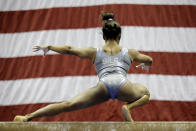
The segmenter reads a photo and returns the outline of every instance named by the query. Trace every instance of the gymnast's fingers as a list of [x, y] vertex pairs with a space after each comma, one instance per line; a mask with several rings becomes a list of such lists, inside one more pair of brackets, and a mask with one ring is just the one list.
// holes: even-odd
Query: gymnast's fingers
[[142, 63], [138, 65], [137, 64], [136, 68], [140, 68], [144, 67], [144, 63]]
[[35, 52], [41, 49], [41, 47], [39, 46], [35, 46], [32, 48], [33, 52]]

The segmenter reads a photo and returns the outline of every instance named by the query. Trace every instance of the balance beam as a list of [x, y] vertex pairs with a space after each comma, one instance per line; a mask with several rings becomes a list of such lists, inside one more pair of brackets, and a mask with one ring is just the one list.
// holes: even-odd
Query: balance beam
[[28, 122], [24, 123], [8, 122], [0, 122], [0, 131], [196, 131], [196, 122], [137, 122], [133, 123], [127, 122]]

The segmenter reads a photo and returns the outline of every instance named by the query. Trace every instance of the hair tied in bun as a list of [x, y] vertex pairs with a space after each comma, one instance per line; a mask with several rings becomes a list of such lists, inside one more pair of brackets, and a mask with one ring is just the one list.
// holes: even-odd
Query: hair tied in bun
[[121, 34], [121, 29], [120, 25], [115, 19], [115, 14], [113, 13], [108, 12], [104, 12], [100, 15], [102, 15], [102, 19], [104, 23], [102, 24], [104, 24], [102, 30], [104, 39], [106, 40], [111, 39], [115, 39], [113, 40], [119, 39], [119, 35]]
[[110, 18], [109, 17], [108, 21], [112, 21], [114, 19]]
[[103, 21], [106, 22], [104, 23], [115, 20], [111, 18], [108, 19]]

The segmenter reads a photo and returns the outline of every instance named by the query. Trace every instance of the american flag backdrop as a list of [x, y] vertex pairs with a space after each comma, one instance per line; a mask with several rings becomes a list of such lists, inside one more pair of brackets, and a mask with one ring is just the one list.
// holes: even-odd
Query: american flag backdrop
[[[63, 45], [65, 44], [83, 48], [88, 47], [100, 47], [104, 45], [103, 37], [102, 39], [100, 13], [103, 11], [110, 11], [116, 13], [116, 20], [122, 25], [122, 37], [120, 44], [124, 47], [138, 50], [145, 54], [149, 55], [153, 58], [154, 62], [149, 73], [135, 68], [136, 63], [133, 63], [127, 76], [131, 82], [137, 82], [147, 87], [151, 93], [151, 97], [149, 103], [132, 111], [133, 119], [137, 121], [196, 121], [196, 0], [1, 0], [0, 3], [0, 121], [12, 121], [15, 115], [23, 115], [34, 111], [48, 104], [56, 102], [60, 102], [68, 100], [80, 92], [95, 85], [98, 81], [94, 67], [90, 60], [81, 59], [75, 56], [61, 55], [50, 51], [48, 55], [43, 57], [41, 52], [32, 52], [33, 45], [45, 45], [49, 44], [56, 45]], [[41, 121], [123, 121], [121, 106], [126, 103], [115, 100], [113, 100], [88, 108], [51, 117], [40, 118], [34, 120]]]

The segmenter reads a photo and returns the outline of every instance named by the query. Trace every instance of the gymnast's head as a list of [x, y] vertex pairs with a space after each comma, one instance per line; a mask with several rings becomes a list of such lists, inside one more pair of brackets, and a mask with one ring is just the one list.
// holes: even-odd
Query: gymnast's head
[[102, 19], [104, 23], [102, 30], [103, 34], [103, 38], [105, 41], [110, 40], [115, 40], [119, 42], [121, 37], [121, 28], [119, 23], [115, 20], [115, 16], [114, 13], [104, 12], [102, 14]]

